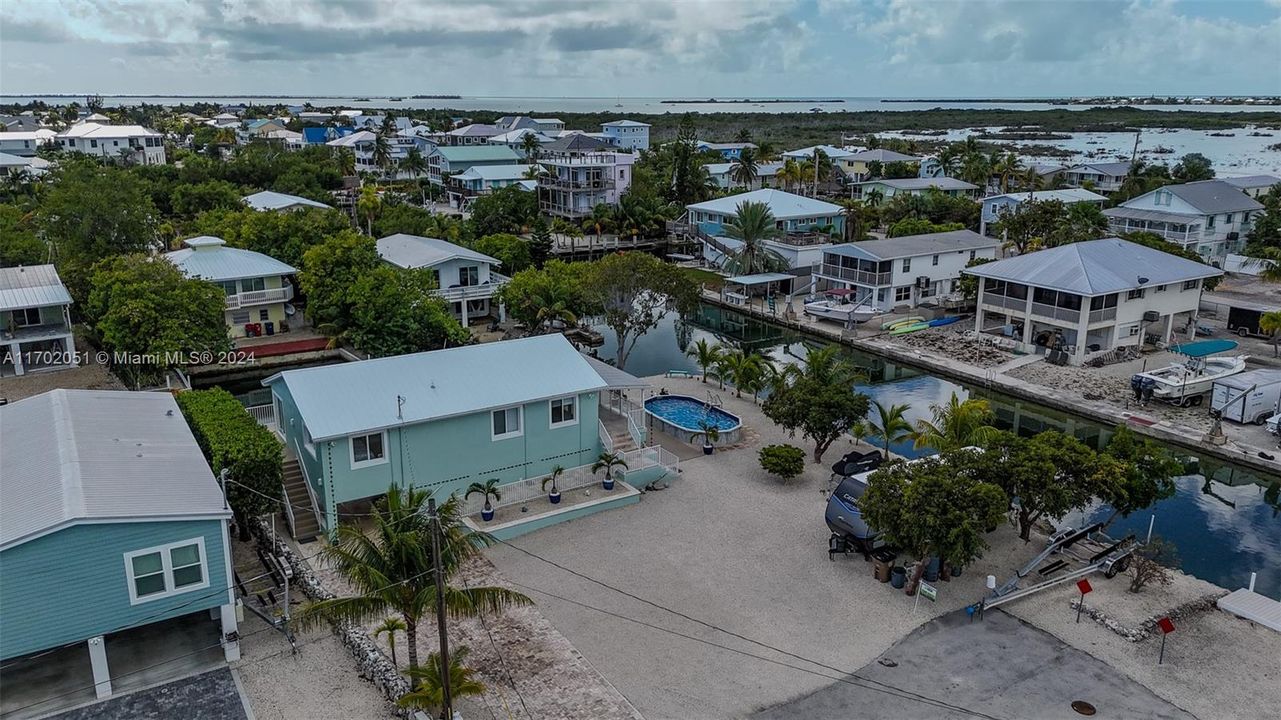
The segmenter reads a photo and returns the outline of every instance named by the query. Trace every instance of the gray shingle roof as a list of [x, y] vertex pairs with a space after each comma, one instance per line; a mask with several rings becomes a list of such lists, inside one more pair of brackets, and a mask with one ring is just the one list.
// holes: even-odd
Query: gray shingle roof
[[612, 146], [601, 140], [582, 133], [577, 133], [570, 135], [563, 136], [543, 147], [544, 151], [553, 153], [558, 152], [587, 152], [610, 149]]
[[1259, 210], [1264, 209], [1261, 204], [1245, 194], [1241, 190], [1226, 182], [1218, 180], [1203, 181], [1167, 186], [1162, 188], [1206, 214]]
[[877, 261], [967, 250], [1000, 247], [1001, 241], [997, 239], [986, 237], [970, 230], [959, 230], [946, 232], [899, 237], [880, 240], [860, 241], [836, 246], [825, 251], [835, 254]]
[[[1051, 248], [993, 262], [967, 269], [962, 272], [979, 277], [999, 279], [1090, 296], [1222, 275], [1222, 270], [1118, 238], [1105, 238]], [[1146, 278], [1147, 282], [1139, 283], [1139, 277]]]
[[0, 548], [8, 547], [82, 520], [154, 520], [160, 518], [229, 517], [219, 487], [175, 401], [169, 393], [58, 389], [0, 407]]
[[4, 268], [0, 268], [0, 311], [17, 310], [15, 309], [55, 306], [70, 304], [72, 299], [59, 277], [53, 264]]

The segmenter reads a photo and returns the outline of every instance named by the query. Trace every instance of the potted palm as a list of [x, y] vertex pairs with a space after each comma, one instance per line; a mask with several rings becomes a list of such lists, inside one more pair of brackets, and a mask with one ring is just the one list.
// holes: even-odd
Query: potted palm
[[544, 491], [550, 482], [551, 489], [548, 495], [550, 503], [555, 504], [559, 504], [561, 500], [561, 495], [557, 483], [559, 477], [564, 471], [563, 466], [557, 465], [552, 468], [549, 475], [542, 480], [541, 486]]
[[466, 492], [464, 498], [465, 501], [473, 494], [478, 493], [484, 495], [484, 504], [481, 513], [482, 519], [487, 522], [493, 519], [495, 511], [490, 501], [491, 496], [495, 502], [501, 500], [501, 494], [498, 488], [498, 480], [495, 478], [487, 479], [484, 484], [477, 482], [471, 483]]
[[602, 485], [605, 491], [614, 490], [615, 480], [613, 476], [614, 468], [619, 467], [628, 469], [628, 465], [622, 457], [615, 453], [604, 452], [600, 454], [597, 461], [593, 465], [591, 469], [593, 473], [602, 469], [606, 470]]
[[700, 432], [694, 434], [694, 437], [703, 437], [702, 450], [705, 455], [711, 455], [714, 450], [714, 444], [719, 438], [719, 427], [704, 421], [700, 423]]

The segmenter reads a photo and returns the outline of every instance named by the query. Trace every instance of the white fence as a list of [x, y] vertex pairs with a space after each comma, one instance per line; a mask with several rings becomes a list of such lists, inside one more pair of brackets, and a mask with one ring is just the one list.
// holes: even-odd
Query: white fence
[[[529, 478], [502, 485], [498, 489], [501, 495], [501, 499], [490, 504], [496, 508], [524, 503], [540, 498], [545, 498], [550, 489], [550, 483], [545, 491], [542, 486], [542, 479], [549, 476]], [[592, 473], [589, 464], [568, 469], [558, 478], [557, 487], [563, 493], [602, 482], [602, 476], [598, 473]], [[463, 503], [464, 514], [469, 515], [479, 513], [484, 504], [484, 498], [478, 494], [473, 494], [471, 498], [467, 498]]]
[[246, 408], [247, 410], [259, 424], [272, 429], [277, 428], [277, 422], [274, 405], [269, 403], [264, 405], [252, 406]]

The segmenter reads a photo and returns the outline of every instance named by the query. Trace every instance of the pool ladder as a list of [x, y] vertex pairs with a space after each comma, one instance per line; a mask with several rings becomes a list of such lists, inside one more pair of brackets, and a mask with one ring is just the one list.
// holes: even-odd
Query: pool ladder
[[723, 403], [719, 395], [709, 390], [707, 393], [708, 398], [706, 402], [706, 407], [721, 407]]

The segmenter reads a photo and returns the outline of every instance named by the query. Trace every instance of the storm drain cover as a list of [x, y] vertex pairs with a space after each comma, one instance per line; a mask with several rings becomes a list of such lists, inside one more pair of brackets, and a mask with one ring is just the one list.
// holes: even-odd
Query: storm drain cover
[[1071, 708], [1080, 715], [1087, 716], [1092, 716], [1096, 714], [1096, 708], [1089, 702], [1077, 700], [1071, 703]]

